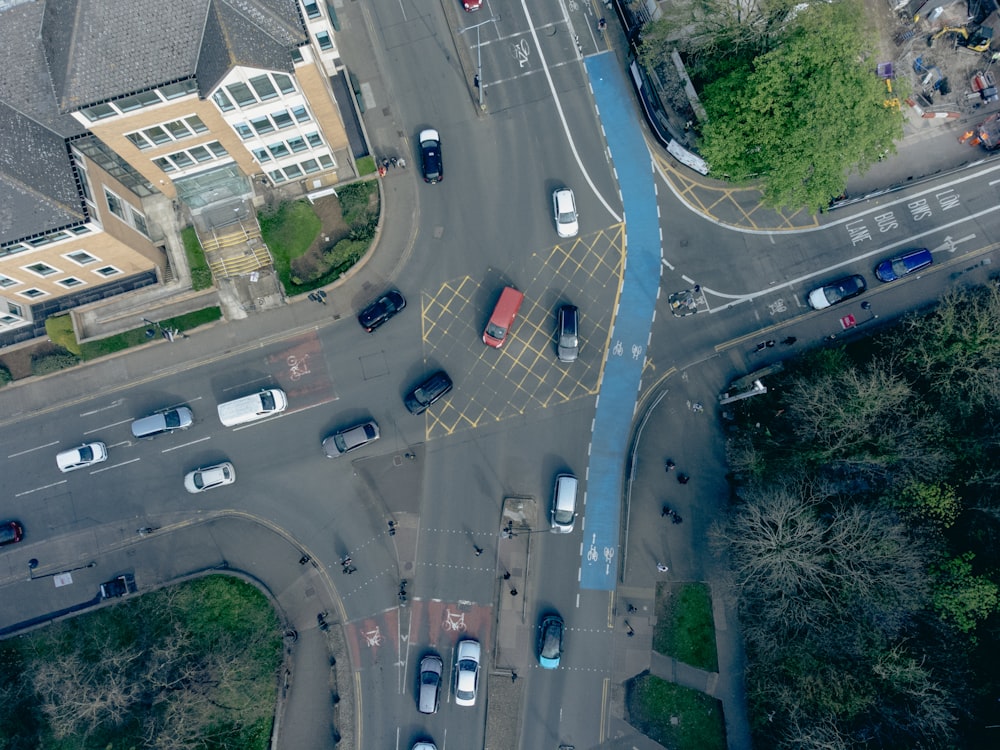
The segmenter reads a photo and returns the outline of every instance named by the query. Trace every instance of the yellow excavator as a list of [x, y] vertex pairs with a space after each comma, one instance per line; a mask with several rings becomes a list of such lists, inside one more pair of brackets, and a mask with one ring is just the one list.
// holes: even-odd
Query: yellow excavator
[[986, 52], [990, 47], [994, 32], [992, 28], [983, 26], [970, 30], [965, 27], [951, 27], [945, 26], [929, 38], [928, 46], [947, 33], [953, 33], [958, 36], [957, 43], [962, 47], [975, 52]]

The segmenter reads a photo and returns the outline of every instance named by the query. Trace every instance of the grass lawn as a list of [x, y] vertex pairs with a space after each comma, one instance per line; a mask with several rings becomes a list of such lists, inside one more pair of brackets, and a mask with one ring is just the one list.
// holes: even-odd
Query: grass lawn
[[667, 682], [654, 676], [644, 674], [626, 683], [626, 700], [627, 718], [630, 724], [647, 736], [670, 750], [726, 750], [725, 726], [720, 702], [705, 694]]
[[654, 634], [653, 647], [657, 652], [673, 657], [682, 662], [712, 672], [718, 671], [718, 664], [710, 589], [704, 583], [684, 583], [680, 584], [661, 584], [658, 588], [656, 602], [657, 623]]
[[290, 267], [292, 260], [305, 254], [321, 231], [322, 223], [310, 204], [306, 201], [297, 201], [282, 204], [274, 213], [259, 216], [263, 239], [274, 257], [276, 273], [287, 290], [290, 283]]
[[198, 291], [212, 287], [212, 276], [203, 250], [198, 240], [197, 235], [193, 227], [186, 227], [182, 232], [181, 236], [190, 270], [193, 290]]

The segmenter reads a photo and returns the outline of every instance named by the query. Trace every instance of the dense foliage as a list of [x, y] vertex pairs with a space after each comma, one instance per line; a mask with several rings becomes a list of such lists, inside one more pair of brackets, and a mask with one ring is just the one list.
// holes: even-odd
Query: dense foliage
[[992, 739], [983, 726], [999, 723], [1000, 678], [992, 667], [1000, 654], [996, 636], [1000, 623], [1000, 506], [995, 497], [1000, 461], [1000, 376], [1000, 288], [991, 286], [949, 292], [931, 314], [910, 316], [892, 330], [856, 345], [815, 351], [768, 379], [769, 393], [733, 404], [734, 428], [727, 443], [737, 499], [729, 519], [714, 530], [714, 542], [732, 561], [733, 583], [739, 598], [749, 657], [748, 688], [759, 747], [782, 748], [987, 747]]

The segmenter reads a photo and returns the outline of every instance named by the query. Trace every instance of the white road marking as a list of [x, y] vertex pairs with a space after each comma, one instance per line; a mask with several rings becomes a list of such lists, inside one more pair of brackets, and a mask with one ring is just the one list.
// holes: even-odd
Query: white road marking
[[14, 497], [19, 497], [31, 494], [35, 492], [41, 491], [64, 484], [68, 481], [64, 479], [58, 482], [36, 488], [18, 493]]
[[118, 468], [141, 460], [141, 458], [136, 458], [124, 462], [96, 469], [90, 472], [92, 475], [116, 468]]
[[8, 459], [21, 456], [35, 451], [51, 447], [58, 444], [60, 441], [54, 441], [47, 444], [42, 445], [27, 449], [16, 453], [10, 454], [7, 457]]
[[168, 448], [162, 450], [161, 453], [167, 453], [179, 449], [200, 443], [211, 439], [211, 435], [197, 440], [190, 441], [186, 443], [175, 446]]

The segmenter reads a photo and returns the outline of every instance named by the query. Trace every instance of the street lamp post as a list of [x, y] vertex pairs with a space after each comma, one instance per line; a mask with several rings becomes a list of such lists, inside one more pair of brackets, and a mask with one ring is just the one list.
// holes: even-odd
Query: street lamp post
[[484, 96], [484, 88], [482, 76], [482, 59], [480, 39], [480, 27], [499, 20], [499, 17], [492, 17], [482, 22], [459, 30], [459, 34], [475, 29], [477, 33], [477, 71], [474, 82], [478, 90], [480, 110], [485, 111]]

